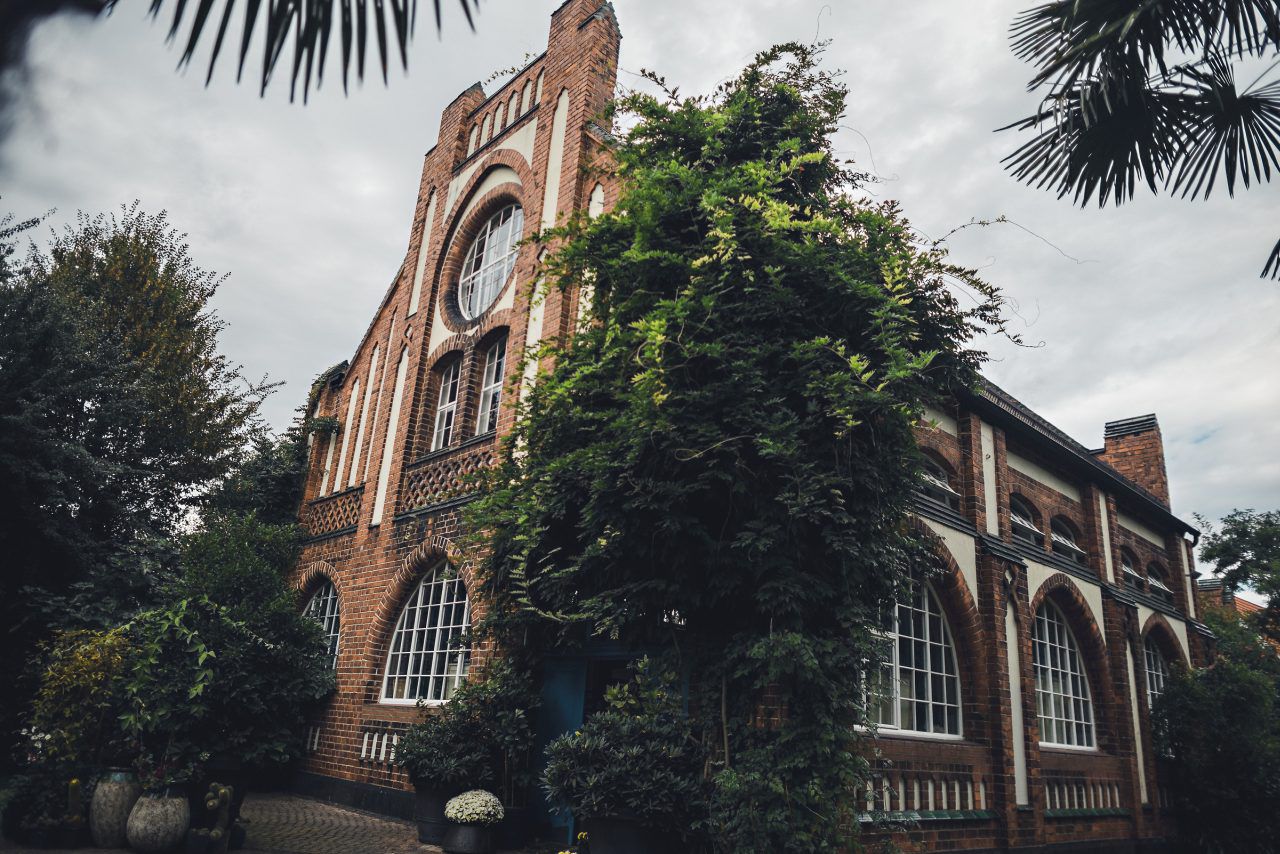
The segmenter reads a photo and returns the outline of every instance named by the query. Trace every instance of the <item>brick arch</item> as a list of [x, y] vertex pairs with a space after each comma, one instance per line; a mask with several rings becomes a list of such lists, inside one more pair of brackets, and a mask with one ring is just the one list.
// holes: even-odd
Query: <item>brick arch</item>
[[1149, 638], [1154, 638], [1168, 660], [1180, 662], [1184, 667], [1189, 666], [1189, 660], [1187, 652], [1182, 646], [1172, 628], [1165, 617], [1159, 613], [1153, 613], [1147, 619], [1141, 629], [1139, 636], [1143, 644]]
[[965, 580], [961, 569], [942, 539], [920, 519], [913, 517], [910, 526], [925, 539], [935, 560], [942, 566], [943, 572], [933, 575], [929, 580], [950, 630], [960, 678], [963, 718], [962, 733], [967, 740], [980, 740], [989, 737], [986, 720], [981, 703], [991, 689], [985, 668], [980, 657], [987, 641], [982, 628], [976, 601]]
[[338, 574], [335, 567], [326, 560], [320, 559], [308, 564], [299, 575], [293, 586], [300, 598], [304, 600], [310, 595], [321, 582], [327, 581], [333, 584], [341, 608], [343, 596], [343, 591], [338, 582]]
[[436, 535], [427, 539], [409, 551], [386, 586], [386, 591], [371, 621], [369, 632], [371, 643], [369, 654], [370, 668], [366, 682], [366, 701], [376, 702], [380, 695], [382, 677], [387, 658], [390, 640], [407, 598], [425, 574], [441, 562], [446, 562], [456, 571], [466, 587], [469, 598], [476, 587], [475, 566], [466, 559], [456, 542], [447, 537]]
[[1101, 750], [1103, 743], [1114, 745], [1116, 729], [1111, 711], [1115, 706], [1114, 687], [1106, 667], [1107, 651], [1101, 632], [1091, 609], [1074, 580], [1064, 573], [1055, 573], [1045, 580], [1032, 597], [1029, 609], [1030, 619], [1030, 641], [1034, 646], [1034, 622], [1041, 605], [1049, 600], [1061, 610], [1079, 647], [1078, 654], [1083, 664], [1088, 680], [1095, 724], [1095, 742]]

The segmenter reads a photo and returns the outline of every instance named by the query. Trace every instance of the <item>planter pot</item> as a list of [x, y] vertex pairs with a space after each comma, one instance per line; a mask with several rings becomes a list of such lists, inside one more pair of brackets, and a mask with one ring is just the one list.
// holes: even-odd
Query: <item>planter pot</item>
[[104, 775], [95, 788], [91, 801], [89, 826], [94, 845], [104, 848], [119, 848], [125, 846], [127, 822], [131, 811], [141, 794], [141, 787], [133, 773], [123, 769], [111, 769]]
[[593, 818], [582, 822], [582, 829], [586, 831], [591, 854], [664, 854], [682, 849], [679, 840], [674, 834], [644, 826], [637, 819], [627, 816]]
[[444, 811], [447, 800], [459, 793], [453, 788], [447, 788], [415, 785], [414, 820], [417, 824], [419, 840], [424, 843], [438, 845], [442, 842], [449, 824], [444, 817]]
[[527, 807], [506, 808], [503, 821], [496, 827], [497, 846], [502, 849], [523, 849], [528, 843], [532, 834], [532, 818]]
[[138, 799], [129, 816], [126, 831], [127, 841], [134, 850], [148, 854], [156, 854], [176, 849], [183, 841], [190, 823], [190, 809], [186, 795], [181, 793], [174, 795], [167, 792], [158, 794], [145, 794]]
[[493, 827], [484, 825], [454, 824], [450, 822], [447, 825], [441, 845], [446, 854], [492, 854], [495, 850]]

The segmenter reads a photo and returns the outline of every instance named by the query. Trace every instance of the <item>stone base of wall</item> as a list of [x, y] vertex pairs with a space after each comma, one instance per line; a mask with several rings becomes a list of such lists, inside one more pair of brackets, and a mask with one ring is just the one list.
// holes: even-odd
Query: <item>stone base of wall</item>
[[320, 800], [375, 813], [408, 820], [412, 818], [414, 798], [413, 792], [366, 783], [350, 781], [298, 770], [292, 777], [289, 788], [295, 793]]

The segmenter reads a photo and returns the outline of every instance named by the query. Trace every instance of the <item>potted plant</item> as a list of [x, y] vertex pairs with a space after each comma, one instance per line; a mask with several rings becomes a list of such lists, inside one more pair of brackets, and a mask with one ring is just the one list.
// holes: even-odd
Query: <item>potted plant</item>
[[441, 846], [447, 854], [491, 854], [494, 850], [494, 828], [504, 818], [504, 809], [498, 797], [486, 790], [477, 789], [464, 792], [450, 799], [446, 804], [445, 815], [448, 824]]
[[190, 824], [191, 812], [185, 787], [196, 773], [196, 762], [186, 758], [175, 748], [156, 757], [145, 751], [138, 759], [138, 775], [143, 785], [143, 792], [130, 812], [126, 827], [126, 835], [130, 848], [140, 852], [165, 852], [175, 848], [183, 841]]
[[[422, 843], [440, 844], [447, 828], [444, 812], [448, 799], [465, 790], [497, 785], [510, 805], [532, 780], [527, 770], [533, 736], [531, 711], [538, 702], [529, 679], [521, 674], [508, 662], [494, 662], [481, 674], [464, 684], [443, 707], [426, 710], [426, 719], [410, 727], [397, 746], [396, 762], [407, 770], [415, 787], [415, 818]], [[497, 830], [505, 847], [522, 847], [527, 826], [524, 810], [503, 809], [507, 819]]]
[[679, 694], [669, 677], [655, 677], [646, 661], [640, 662], [634, 680], [606, 691], [606, 708], [590, 717], [578, 731], [558, 737], [547, 748], [548, 761], [542, 782], [552, 801], [567, 807], [586, 832], [592, 854], [656, 854], [685, 848], [678, 839], [685, 835], [703, 807], [703, 793], [700, 780], [704, 757], [681, 706]]

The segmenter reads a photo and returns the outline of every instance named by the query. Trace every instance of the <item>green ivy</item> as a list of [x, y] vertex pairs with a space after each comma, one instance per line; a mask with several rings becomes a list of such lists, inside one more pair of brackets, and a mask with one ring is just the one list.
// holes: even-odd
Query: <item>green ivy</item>
[[848, 843], [850, 794], [867, 773], [858, 725], [866, 723], [861, 676], [884, 652], [873, 631], [923, 547], [906, 520], [920, 463], [914, 433], [924, 407], [975, 381], [982, 355], [965, 344], [984, 328], [1001, 328], [999, 294], [970, 271], [949, 264], [938, 245], [924, 245], [893, 203], [866, 201], [865, 177], [835, 157], [830, 140], [845, 110], [846, 88], [819, 65], [819, 50], [791, 43], [764, 52], [738, 76], [706, 98], [626, 96], [615, 107], [630, 128], [612, 149], [622, 192], [614, 210], [593, 220], [581, 215], [543, 237], [556, 247], [545, 268], [549, 288], [593, 293], [589, 323], [567, 340], [549, 342], [540, 353], [554, 364], [523, 403], [511, 442], [470, 513], [489, 613], [481, 629], [532, 664], [548, 650], [578, 647], [591, 637], [666, 651], [663, 663], [687, 680], [689, 724], [709, 755], [698, 776], [706, 794], [705, 837], [718, 850], [739, 852], [830, 851]]

